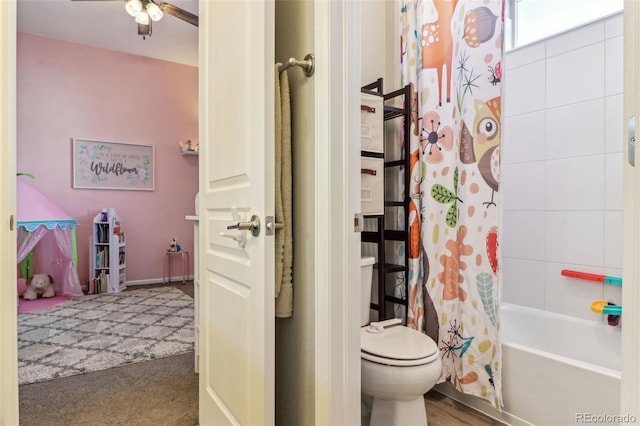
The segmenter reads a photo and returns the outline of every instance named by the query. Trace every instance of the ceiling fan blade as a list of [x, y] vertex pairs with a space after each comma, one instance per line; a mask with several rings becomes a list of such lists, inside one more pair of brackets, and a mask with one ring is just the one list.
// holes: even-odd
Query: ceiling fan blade
[[198, 25], [198, 16], [187, 11], [183, 9], [169, 3], [159, 2], [155, 2], [160, 6], [163, 11], [168, 14], [178, 18], [193, 25], [197, 27]]

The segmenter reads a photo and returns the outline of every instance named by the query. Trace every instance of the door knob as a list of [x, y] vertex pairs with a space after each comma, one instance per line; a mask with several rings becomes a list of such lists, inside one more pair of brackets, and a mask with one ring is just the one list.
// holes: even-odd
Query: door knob
[[246, 230], [251, 231], [251, 235], [255, 237], [259, 236], [260, 230], [260, 220], [257, 215], [253, 215], [250, 221], [246, 222], [238, 222], [235, 224], [227, 226], [227, 230], [235, 229], [243, 231]]

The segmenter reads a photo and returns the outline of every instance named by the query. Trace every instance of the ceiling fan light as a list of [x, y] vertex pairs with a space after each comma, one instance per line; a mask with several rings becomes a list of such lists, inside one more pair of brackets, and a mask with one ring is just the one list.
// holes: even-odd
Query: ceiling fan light
[[163, 12], [159, 6], [157, 4], [153, 3], [148, 3], [146, 7], [146, 10], [150, 18], [154, 21], [159, 21], [163, 16]]
[[143, 25], [148, 25], [149, 23], [149, 16], [147, 12], [145, 11], [140, 11], [142, 12], [138, 13], [135, 19], [136, 22]]
[[125, 11], [126, 9], [127, 13], [134, 17], [138, 17], [137, 16], [142, 10], [142, 4], [140, 0], [128, 0], [125, 6]]

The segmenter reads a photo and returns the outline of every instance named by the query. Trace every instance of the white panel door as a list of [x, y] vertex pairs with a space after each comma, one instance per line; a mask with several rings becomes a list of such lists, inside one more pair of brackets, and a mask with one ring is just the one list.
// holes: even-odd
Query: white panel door
[[[265, 217], [274, 213], [274, 2], [249, 0], [216, 1], [200, 2], [200, 179], [199, 186], [200, 248], [200, 368], [199, 403], [201, 425], [269, 425], [274, 423], [274, 238], [265, 236]], [[228, 230], [227, 226], [237, 222], [232, 213], [234, 208], [244, 221], [258, 215], [262, 223], [259, 235], [253, 236], [250, 231]], [[232, 238], [224, 237], [220, 233], [245, 236], [246, 240], [244, 247]]]
[[16, 239], [15, 224], [16, 204], [15, 200], [16, 188], [16, 86], [15, 82], [16, 64], [16, 2], [12, 1], [0, 1], [0, 74], [0, 170], [2, 170], [0, 177], [0, 284], [0, 323], [0, 425], [18, 425], [18, 404], [17, 319], [17, 296], [16, 283]]

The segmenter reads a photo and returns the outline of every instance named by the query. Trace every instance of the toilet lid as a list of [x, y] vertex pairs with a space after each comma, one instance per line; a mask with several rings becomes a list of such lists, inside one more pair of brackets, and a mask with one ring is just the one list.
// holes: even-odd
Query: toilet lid
[[367, 327], [361, 327], [361, 343], [362, 357], [372, 361], [392, 365], [414, 365], [427, 363], [438, 356], [438, 348], [435, 342], [428, 336], [414, 329], [404, 326], [386, 327], [383, 333], [372, 333], [367, 331]]

